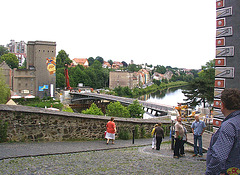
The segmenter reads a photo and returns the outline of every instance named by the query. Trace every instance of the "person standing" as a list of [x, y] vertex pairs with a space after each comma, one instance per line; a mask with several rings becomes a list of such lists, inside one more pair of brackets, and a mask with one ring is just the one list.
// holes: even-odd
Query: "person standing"
[[207, 154], [206, 165], [206, 175], [219, 174], [223, 175], [232, 174], [240, 174], [240, 90], [236, 89], [224, 89], [221, 94], [221, 111], [225, 118], [222, 122], [220, 127], [214, 135], [212, 136]]
[[116, 126], [114, 122], [114, 118], [113, 117], [109, 120], [111, 121], [108, 121], [107, 126], [106, 124], [107, 130], [105, 138], [107, 139], [107, 143], [105, 144], [108, 144], [110, 139], [111, 141], [112, 139], [112, 144], [114, 144], [116, 130]]
[[187, 131], [185, 127], [183, 125], [184, 133], [182, 141], [182, 144], [180, 148], [180, 155], [181, 157], [185, 156], [184, 144], [187, 142]]
[[155, 124], [154, 128], [152, 130], [151, 134], [153, 138], [152, 141], [152, 149], [154, 149], [156, 142], [155, 128], [159, 125], [157, 124]]
[[161, 123], [158, 123], [157, 127], [155, 129], [154, 133], [156, 136], [156, 150], [160, 150], [160, 146], [163, 138], [164, 138], [164, 132], [161, 126]]
[[179, 158], [180, 154], [180, 152], [179, 154], [180, 148], [182, 144], [182, 140], [184, 133], [184, 129], [181, 122], [182, 120], [180, 116], [178, 116], [177, 119], [177, 123], [175, 125], [175, 143], [174, 152], [174, 156], [172, 157], [177, 158]]
[[197, 153], [198, 155], [197, 143], [198, 141], [199, 149], [199, 154], [198, 156], [201, 157], [203, 156], [202, 149], [202, 136], [206, 128], [205, 122], [204, 122], [200, 120], [199, 119], [199, 115], [195, 115], [195, 120], [192, 124], [191, 126], [194, 137], [194, 152], [193, 157], [197, 156]]

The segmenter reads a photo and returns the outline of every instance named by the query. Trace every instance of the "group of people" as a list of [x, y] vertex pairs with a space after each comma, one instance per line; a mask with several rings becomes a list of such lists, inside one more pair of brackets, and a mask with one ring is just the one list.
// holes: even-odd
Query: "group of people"
[[[224, 89], [221, 94], [221, 112], [225, 117], [222, 122], [220, 128], [212, 136], [207, 154], [206, 165], [206, 175], [218, 174], [222, 175], [233, 174], [240, 174], [240, 90], [236, 89]], [[187, 140], [186, 128], [182, 125], [182, 121], [181, 117], [177, 117], [177, 121], [175, 125], [175, 145], [173, 158], [178, 158], [184, 155], [184, 144]], [[202, 147], [202, 136], [205, 130], [206, 126], [203, 121], [199, 120], [199, 116], [195, 115], [195, 120], [191, 126], [194, 137], [194, 152], [193, 157], [197, 156], [201, 157], [203, 156]], [[164, 138], [164, 132], [161, 126], [161, 123], [157, 123], [152, 131], [153, 138], [152, 145], [153, 150], [156, 142], [156, 150], [160, 150], [160, 146], [163, 138]], [[110, 118], [112, 119], [107, 123], [107, 130], [105, 138], [107, 139], [107, 145], [111, 139], [114, 145], [116, 126], [114, 122], [114, 118]], [[198, 141], [198, 147], [196, 146]]]
[[[187, 140], [187, 132], [186, 128], [182, 125], [182, 119], [179, 115], [179, 117], [177, 117], [177, 121], [174, 127], [175, 128], [175, 132], [174, 139], [175, 137], [174, 153], [173, 157], [176, 158], [182, 157], [185, 156], [184, 148], [184, 144]], [[199, 115], [196, 115], [195, 117], [195, 121], [193, 122], [191, 126], [193, 135], [194, 135], [194, 152], [193, 157], [197, 156], [201, 157], [203, 156], [202, 145], [202, 136], [205, 130], [206, 126], [204, 122], [200, 120], [199, 119]], [[197, 143], [198, 141], [198, 145], [197, 147]]]

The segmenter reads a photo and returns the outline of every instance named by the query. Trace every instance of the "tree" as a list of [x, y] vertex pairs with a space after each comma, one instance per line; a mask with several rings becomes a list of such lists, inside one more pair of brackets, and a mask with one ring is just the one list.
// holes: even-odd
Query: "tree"
[[203, 65], [202, 70], [199, 74], [199, 77], [195, 78], [194, 80], [189, 83], [189, 85], [186, 90], [183, 91], [184, 95], [188, 98], [184, 100], [192, 106], [196, 106], [202, 103], [203, 103], [204, 108], [206, 104], [207, 101], [210, 105], [213, 101], [214, 97], [214, 83], [215, 77], [214, 60], [209, 61], [211, 62], [207, 62], [206, 66], [204, 66]]
[[0, 62], [5, 61], [11, 69], [16, 68], [18, 68], [19, 61], [16, 55], [12, 53], [7, 53], [9, 54], [5, 54], [1, 56]]
[[158, 64], [155, 68], [155, 71], [161, 74], [165, 74], [166, 72], [166, 68], [164, 66], [160, 66]]
[[109, 62], [108, 63], [112, 66], [113, 62], [111, 59], [107, 61]]
[[143, 109], [143, 106], [137, 101], [139, 100], [135, 100], [135, 102], [134, 100], [132, 105], [131, 103], [128, 107], [129, 112], [131, 117], [136, 118], [141, 118], [145, 112]]
[[128, 67], [128, 64], [124, 61], [122, 61], [123, 67]]
[[0, 46], [0, 57], [3, 55], [8, 53], [9, 52], [8, 49], [2, 46]]
[[69, 57], [69, 56], [64, 50], [60, 50], [58, 53], [57, 57], [56, 58], [56, 68], [60, 68], [65, 67], [65, 64], [69, 65], [73, 62], [72, 61]]
[[98, 60], [102, 65], [104, 61], [104, 59], [102, 57], [98, 56], [97, 56], [95, 60]]
[[109, 116], [122, 117], [129, 118], [130, 116], [128, 109], [125, 107], [119, 102], [112, 102], [108, 105], [107, 106], [106, 115]]
[[2, 72], [1, 68], [0, 70], [0, 96], [1, 96], [0, 100], [0, 104], [5, 104], [10, 96], [10, 90], [8, 86], [5, 82]]
[[83, 114], [87, 114], [98, 115], [104, 115], [101, 109], [97, 107], [98, 106], [94, 103], [92, 103], [90, 108], [82, 111]]
[[93, 57], [89, 57], [88, 60], [89, 66], [91, 66], [94, 62], [95, 61]]
[[130, 64], [128, 67], [128, 71], [132, 72], [136, 72], [140, 70], [142, 67], [143, 66], [139, 66], [135, 64]]

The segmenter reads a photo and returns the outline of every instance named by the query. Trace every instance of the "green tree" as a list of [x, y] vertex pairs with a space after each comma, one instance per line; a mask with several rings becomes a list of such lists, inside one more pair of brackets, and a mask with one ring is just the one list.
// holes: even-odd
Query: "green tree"
[[89, 66], [90, 66], [94, 63], [95, 59], [93, 57], [89, 57], [88, 60]]
[[128, 109], [131, 117], [136, 118], [141, 118], [143, 115], [145, 111], [143, 109], [142, 103], [141, 105], [138, 100], [134, 100], [136, 101], [132, 101], [134, 102], [128, 106]]
[[102, 57], [98, 56], [97, 56], [95, 60], [99, 61], [101, 64], [102, 65], [104, 61], [104, 59]]
[[59, 68], [65, 67], [65, 64], [69, 65], [73, 62], [72, 61], [69, 57], [69, 56], [64, 50], [60, 50], [58, 53], [57, 57], [56, 58], [56, 66], [57, 70]]
[[166, 72], [166, 68], [164, 66], [160, 66], [158, 64], [155, 68], [155, 71], [161, 74], [165, 74]]
[[189, 85], [186, 90], [183, 91], [184, 95], [188, 98], [184, 100], [192, 106], [196, 106], [202, 103], [203, 103], [204, 108], [207, 101], [210, 105], [213, 101], [214, 97], [214, 83], [215, 77], [214, 60], [210, 60], [212, 61], [206, 63], [206, 64], [207, 65], [202, 67], [202, 71], [199, 73], [199, 77], [195, 78], [194, 80], [189, 83]]
[[95, 103], [92, 103], [90, 108], [82, 111], [83, 114], [87, 114], [98, 115], [104, 115], [100, 107], [99, 109]]
[[9, 52], [8, 49], [2, 46], [0, 46], [0, 57], [3, 55], [8, 53]]
[[56, 87], [59, 88], [64, 88], [66, 86], [65, 83], [65, 75], [62, 73], [57, 71], [56, 74]]
[[111, 59], [107, 61], [109, 62], [108, 63], [112, 66], [113, 62]]
[[2, 71], [0, 68], [0, 96], [1, 96], [0, 100], [0, 104], [5, 104], [10, 96], [10, 90], [8, 86], [5, 82], [5, 80], [2, 73]]
[[0, 62], [1, 62], [5, 61], [11, 69], [16, 68], [18, 68], [19, 61], [16, 55], [12, 53], [7, 53], [9, 54], [5, 54], [1, 56]]
[[130, 116], [128, 109], [125, 107], [119, 102], [112, 102], [108, 105], [107, 106], [106, 114], [107, 116], [111, 116], [120, 117], [129, 118]]
[[136, 72], [140, 70], [141, 68], [142, 70], [142, 66], [141, 66], [134, 64], [130, 64], [128, 67], [128, 71], [132, 72]]

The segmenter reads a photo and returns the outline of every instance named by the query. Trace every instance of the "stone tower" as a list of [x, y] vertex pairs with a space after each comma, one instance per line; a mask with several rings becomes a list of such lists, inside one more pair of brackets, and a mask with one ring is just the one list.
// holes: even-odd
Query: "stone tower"
[[35, 74], [35, 94], [41, 98], [45, 96], [49, 96], [53, 97], [54, 95], [56, 84], [56, 78], [55, 74], [56, 70], [56, 57], [55, 59], [56, 51], [56, 42], [42, 41], [29, 41], [27, 44], [27, 69], [32, 70], [34, 70]]

